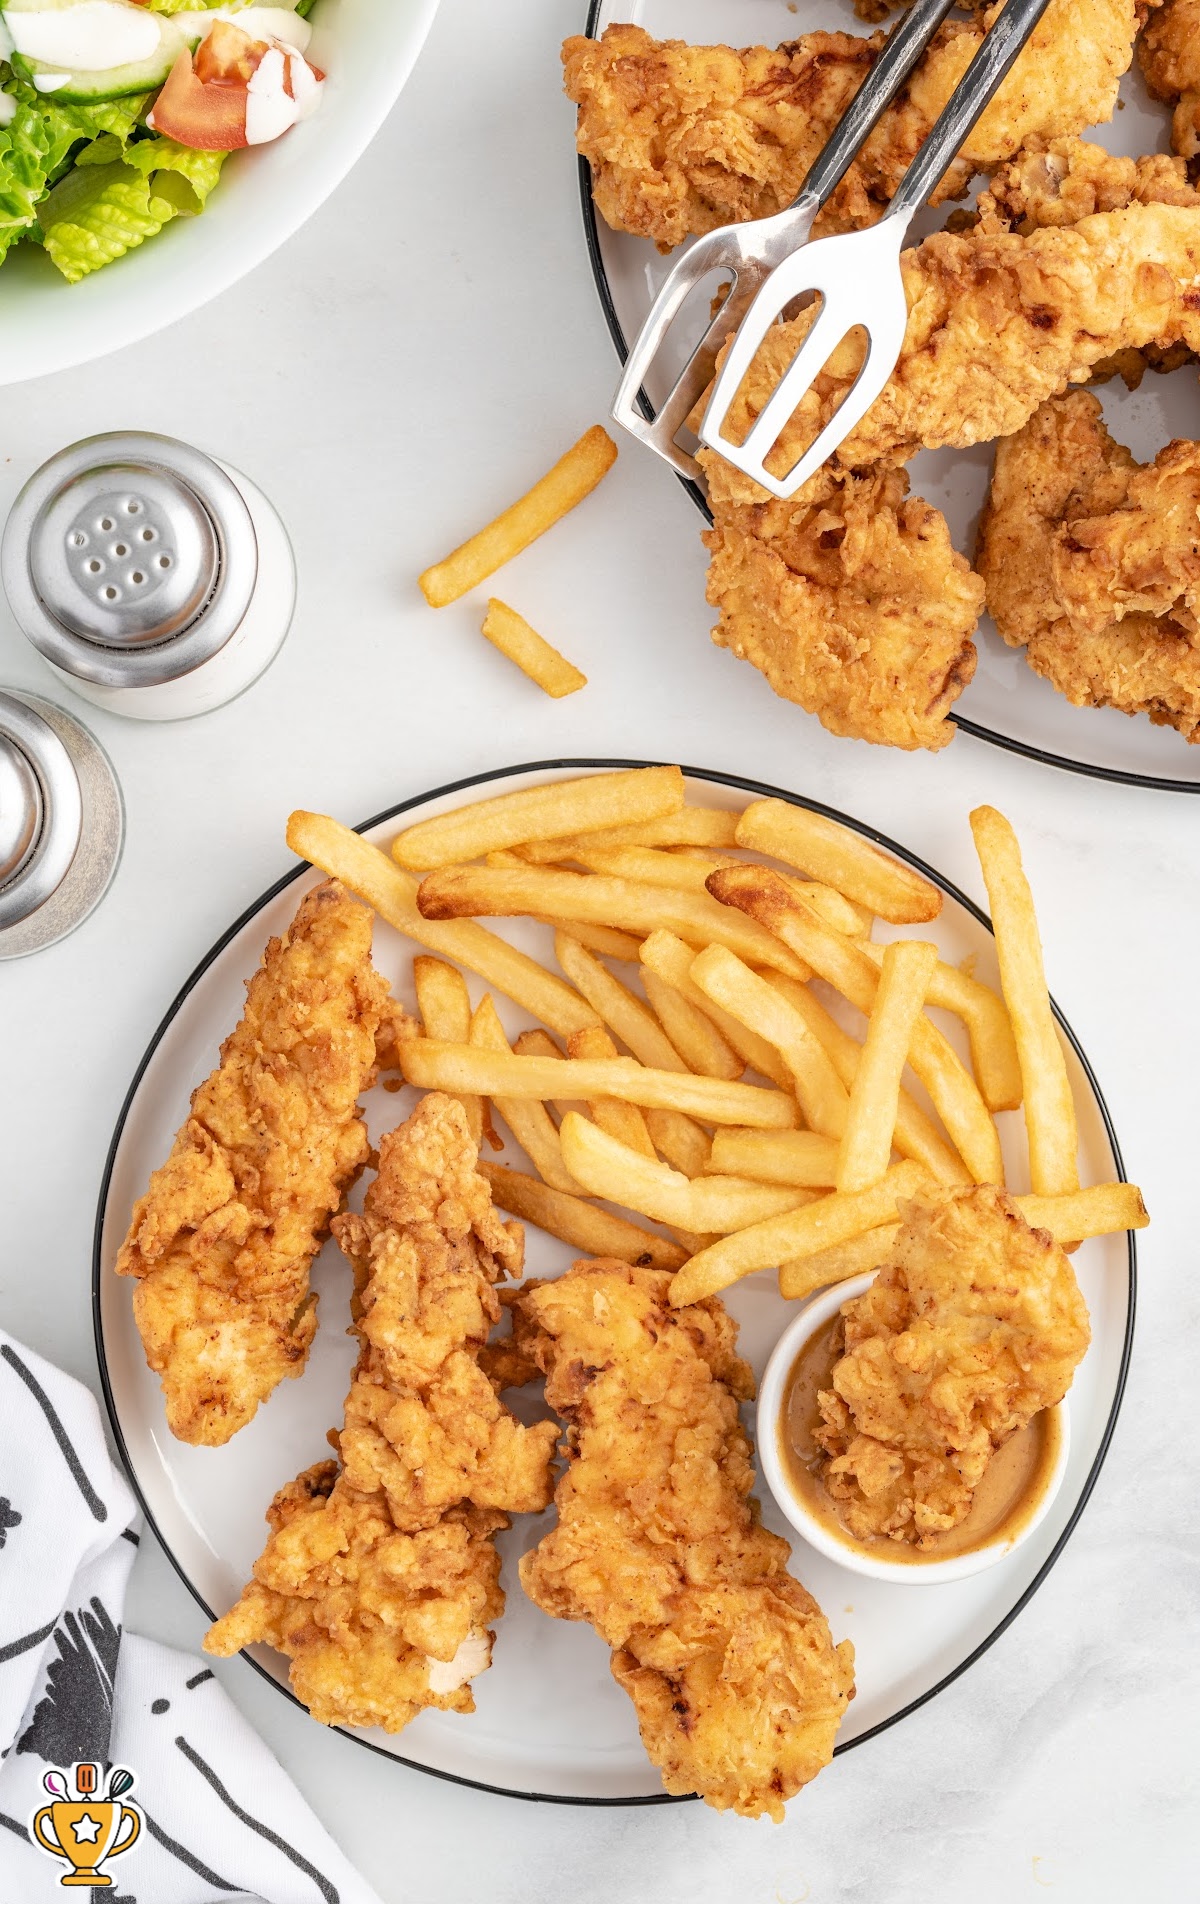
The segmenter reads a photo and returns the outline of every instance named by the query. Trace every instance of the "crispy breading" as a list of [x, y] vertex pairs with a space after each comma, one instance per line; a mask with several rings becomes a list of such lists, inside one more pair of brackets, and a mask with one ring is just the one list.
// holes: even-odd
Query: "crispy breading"
[[1174, 442], [1151, 465], [1141, 466], [1107, 431], [1098, 399], [1083, 390], [1044, 403], [1024, 429], [999, 445], [990, 496], [981, 524], [977, 562], [987, 587], [989, 607], [1004, 641], [1025, 648], [1028, 662], [1076, 706], [1107, 706], [1176, 728], [1191, 743], [1200, 739], [1200, 445]]
[[399, 1730], [427, 1705], [462, 1713], [475, 1710], [469, 1682], [490, 1664], [493, 1622], [504, 1610], [493, 1533], [509, 1525], [510, 1512], [537, 1512], [549, 1502], [556, 1427], [549, 1421], [525, 1428], [504, 1408], [479, 1366], [479, 1354], [500, 1311], [493, 1284], [520, 1273], [524, 1247], [520, 1225], [501, 1222], [492, 1207], [461, 1105], [443, 1094], [430, 1094], [404, 1125], [381, 1141], [378, 1174], [368, 1191], [363, 1214], [338, 1218], [335, 1231], [355, 1270], [354, 1327], [361, 1346], [337, 1442], [339, 1462], [320, 1464], [280, 1491], [268, 1513], [271, 1535], [241, 1599], [205, 1637], [207, 1651], [225, 1656], [260, 1640], [289, 1655], [292, 1688], [319, 1721]]
[[[720, 225], [774, 214], [790, 203], [881, 47], [883, 38], [814, 32], [778, 47], [693, 46], [678, 40], [656, 41], [639, 26], [612, 23], [597, 42], [575, 35], [563, 44], [566, 92], [579, 107], [578, 149], [590, 162], [596, 206], [610, 227], [654, 239], [663, 251]], [[937, 198], [962, 194], [974, 172], [989, 171], [1031, 142], [1079, 131], [1111, 118], [1143, 10], [1132, 0], [1052, 0], [1028, 45], [943, 180]], [[975, 52], [998, 7], [969, 21], [954, 20], [942, 26], [927, 57], [882, 120], [831, 201], [818, 229], [844, 229], [877, 219]]]
[[736, 1353], [736, 1327], [718, 1300], [672, 1310], [668, 1297], [669, 1275], [612, 1261], [580, 1262], [555, 1282], [528, 1284], [515, 1303], [527, 1324], [521, 1335], [547, 1374], [547, 1399], [569, 1422], [569, 1467], [556, 1492], [558, 1525], [521, 1563], [522, 1584], [536, 1604], [560, 1619], [588, 1620], [613, 1650], [612, 1673], [632, 1698], [646, 1749], [670, 1794], [698, 1793], [716, 1809], [783, 1818], [783, 1804], [828, 1762], [839, 1722], [853, 1691], [853, 1651], [848, 1641], [835, 1648], [818, 1604], [787, 1571], [788, 1545], [760, 1525], [750, 1443], [739, 1420], [738, 1401], [753, 1395], [752, 1373]]
[[795, 502], [740, 503], [726, 498], [714, 483], [714, 529], [703, 537], [711, 555], [706, 596], [721, 613], [712, 640], [761, 669], [776, 693], [798, 703], [836, 734], [910, 749], [943, 747], [955, 733], [948, 712], [974, 673], [977, 655], [971, 637], [983, 608], [983, 585], [953, 547], [945, 519], [921, 498], [909, 497], [906, 473], [893, 466], [880, 465], [859, 475], [822, 471]]
[[843, 1352], [818, 1400], [822, 1421], [814, 1436], [826, 1453], [818, 1472], [849, 1531], [860, 1538], [883, 1536], [921, 1546], [965, 1520], [975, 1490], [996, 1447], [1065, 1395], [1090, 1339], [1087, 1311], [1068, 1258], [1045, 1232], [1032, 1230], [1004, 1191], [986, 1186], [944, 1190], [906, 1205], [893, 1255], [865, 1294], [842, 1305]]
[[1132, 203], [1200, 206], [1200, 188], [1189, 181], [1185, 160], [1165, 154], [1153, 154], [1137, 158], [1114, 154], [1090, 141], [1074, 136], [1029, 146], [993, 174], [986, 190], [978, 195], [973, 228], [983, 233], [1014, 230], [1025, 236], [1036, 229], [1070, 226], [1095, 213], [1122, 210]]
[[1168, 0], [1152, 15], [1139, 41], [1139, 59], [1149, 91], [1154, 98], [1175, 104], [1171, 140], [1174, 150], [1188, 160], [1200, 159], [1200, 0]]
[[377, 1034], [392, 1012], [388, 989], [371, 965], [372, 914], [333, 880], [307, 893], [285, 937], [271, 940], [248, 987], [245, 1015], [221, 1047], [221, 1065], [193, 1094], [189, 1117], [136, 1207], [115, 1269], [139, 1280], [133, 1307], [149, 1365], [161, 1376], [168, 1424], [180, 1440], [212, 1446], [222, 1444], [248, 1422], [281, 1380], [301, 1374], [317, 1327], [316, 1298], [309, 1295], [309, 1269], [333, 1215], [367, 1158], [369, 1143], [357, 1100], [375, 1076]]

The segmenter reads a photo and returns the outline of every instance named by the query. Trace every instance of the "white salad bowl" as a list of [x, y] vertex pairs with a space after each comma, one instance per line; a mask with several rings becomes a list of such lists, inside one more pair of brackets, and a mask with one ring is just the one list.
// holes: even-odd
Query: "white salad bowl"
[[857, 1546], [848, 1535], [843, 1540], [812, 1512], [791, 1481], [779, 1445], [781, 1415], [788, 1378], [798, 1354], [810, 1337], [834, 1318], [844, 1302], [861, 1295], [875, 1279], [869, 1273], [828, 1288], [811, 1299], [791, 1321], [774, 1348], [760, 1384], [757, 1414], [758, 1456], [767, 1484], [782, 1514], [807, 1543], [829, 1559], [863, 1576], [909, 1586], [929, 1586], [962, 1580], [1009, 1557], [1032, 1537], [1049, 1511], [1066, 1474], [1070, 1449], [1069, 1416], [1066, 1399], [1054, 1406], [1058, 1441], [1053, 1466], [1038, 1501], [1014, 1534], [1000, 1534], [965, 1553], [934, 1562], [881, 1558]]
[[436, 12], [438, 0], [320, 0], [314, 11], [310, 58], [328, 74], [319, 111], [273, 143], [232, 154], [202, 216], [176, 219], [136, 250], [71, 286], [37, 246], [15, 245], [0, 269], [0, 387], [71, 367], [137, 341], [182, 318], [228, 288], [282, 245], [320, 206], [356, 163], [381, 125], [409, 77]]

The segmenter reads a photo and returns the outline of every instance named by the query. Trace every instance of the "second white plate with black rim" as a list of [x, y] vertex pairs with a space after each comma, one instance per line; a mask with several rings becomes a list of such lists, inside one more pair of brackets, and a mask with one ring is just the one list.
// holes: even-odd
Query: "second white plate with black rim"
[[[134, 1202], [169, 1149], [194, 1087], [212, 1069], [219, 1043], [241, 1014], [244, 986], [269, 936], [284, 930], [315, 874], [304, 864], [291, 869], [232, 923], [175, 996], [137, 1071], [114, 1133], [98, 1209], [93, 1274], [97, 1349], [112, 1427], [149, 1521], [207, 1620], [235, 1600], [264, 1541], [264, 1511], [276, 1489], [326, 1452], [325, 1431], [339, 1422], [354, 1350], [346, 1335], [350, 1273], [334, 1245], [326, 1245], [314, 1270], [322, 1326], [303, 1378], [283, 1385], [230, 1445], [217, 1451], [178, 1444], [167, 1430], [157, 1381], [146, 1368], [132, 1316], [130, 1286], [112, 1271]], [[1103, 1461], [1120, 1403], [1132, 1338], [1135, 1284], [1134, 1238], [1124, 1235], [1090, 1241], [1073, 1258], [1092, 1318], [1093, 1340], [1071, 1390], [1072, 1442], [1069, 1472], [1053, 1511], [1035, 1537], [1008, 1560], [961, 1584], [923, 1589], [854, 1577], [793, 1537], [793, 1568], [822, 1604], [837, 1638], [850, 1637], [856, 1647], [858, 1693], [842, 1726], [839, 1753], [895, 1723], [958, 1677], [1003, 1632], [1049, 1572], [1083, 1509]], [[478, 1712], [468, 1717], [427, 1711], [400, 1735], [347, 1731], [347, 1739], [435, 1775], [515, 1796], [592, 1804], [646, 1803], [666, 1799], [640, 1744], [631, 1706], [608, 1673], [608, 1651], [588, 1626], [553, 1621], [524, 1599], [515, 1561], [551, 1524], [548, 1516], [522, 1517], [502, 1541], [508, 1609], [499, 1626], [494, 1665], [475, 1685]], [[403, 824], [492, 793], [585, 772], [644, 763], [590, 760], [531, 764], [473, 778], [394, 807], [361, 828], [384, 847]], [[974, 956], [980, 976], [995, 983], [994, 947], [985, 916], [934, 871], [873, 830], [833, 813], [934, 880], [947, 897], [933, 933], [949, 960]], [[1060, 1013], [1059, 1022], [1080, 1114], [1084, 1182], [1123, 1176], [1116, 1135], [1088, 1061]], [[727, 1293], [745, 1352], [759, 1373], [790, 1313], [772, 1277], [763, 1273]], [[731, 808], [770, 794], [831, 814], [822, 804], [730, 776], [687, 768], [690, 798]], [[379, 921], [375, 934], [375, 963], [410, 1005], [412, 943]], [[531, 1228], [527, 1233], [527, 1271], [555, 1276], [572, 1260], [569, 1248]], [[374, 1089], [365, 1102], [373, 1138], [403, 1119], [415, 1096]], [[1014, 1189], [1025, 1189], [1021, 1117], [1008, 1113], [999, 1120]], [[525, 921], [498, 924], [517, 943], [552, 961], [546, 929]], [[252, 1663], [288, 1697], [286, 1660], [268, 1649], [255, 1649]], [[767, 1524], [786, 1537], [790, 1532], [761, 1487]], [[512, 1033], [528, 1022], [506, 1001], [497, 1001]]]
[[[1022, 652], [1007, 648], [986, 615], [975, 637], [979, 657], [975, 678], [954, 706], [954, 720], [964, 732], [1038, 762], [1106, 781], [1200, 794], [1200, 747], [1189, 746], [1175, 730], [1153, 727], [1146, 716], [1130, 718], [1112, 710], [1075, 708], [1027, 666]], [[591, 0], [579, 29], [596, 38], [616, 20], [636, 23], [658, 38], [710, 43], [777, 45], [812, 30], [866, 31], [846, 0]], [[583, 216], [589, 260], [607, 322], [622, 362], [677, 254], [662, 258], [650, 241], [612, 232], [594, 211], [587, 162], [579, 160]], [[1200, 438], [1200, 383], [1193, 364], [1165, 376], [1149, 374], [1133, 394], [1119, 380], [1097, 387], [1110, 430], [1144, 462], [1175, 437]], [[956, 548], [970, 556], [990, 479], [994, 446], [986, 443], [964, 451], [923, 451], [908, 464], [913, 492], [937, 507], [947, 519]], [[1138, 155], [1167, 149], [1169, 109], [1150, 100], [1135, 69], [1121, 81], [1121, 108], [1111, 123], [1088, 132], [1087, 137], [1116, 153]], [[917, 234], [944, 224], [948, 206], [917, 221]], [[696, 600], [697, 639], [702, 640], [711, 617], [703, 601]], [[647, 395], [657, 406], [670, 382], [669, 376], [657, 388], [651, 378]], [[702, 512], [705, 504], [698, 488], [685, 485]], [[652, 457], [652, 451], [631, 447], [629, 453]]]

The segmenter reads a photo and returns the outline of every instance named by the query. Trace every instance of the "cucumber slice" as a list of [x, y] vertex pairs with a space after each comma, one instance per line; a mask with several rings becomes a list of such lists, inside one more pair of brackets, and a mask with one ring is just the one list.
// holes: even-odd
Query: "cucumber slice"
[[[8, 0], [1, 14], [14, 48], [11, 64], [40, 90], [68, 101], [91, 102], [148, 92], [162, 86], [186, 41], [172, 20], [124, 0]], [[111, 64], [106, 57], [115, 49], [130, 55]]]

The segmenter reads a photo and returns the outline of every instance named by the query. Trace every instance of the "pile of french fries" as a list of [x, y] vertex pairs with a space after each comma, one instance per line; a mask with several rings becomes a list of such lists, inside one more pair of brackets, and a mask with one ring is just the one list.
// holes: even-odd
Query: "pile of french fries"
[[[1065, 1245], [1148, 1222], [1140, 1191], [1120, 1182], [1080, 1189], [1075, 1106], [1046, 986], [1036, 915], [1013, 829], [992, 807], [970, 816], [997, 937], [1001, 993], [941, 958], [934, 942], [917, 936], [873, 943], [874, 924], [919, 928], [938, 917], [939, 888], [853, 831], [809, 809], [769, 798], [738, 812], [687, 803], [681, 770], [667, 766], [606, 773], [509, 792], [417, 823], [397, 835], [390, 856], [331, 818], [300, 811], [288, 823], [289, 846], [365, 899], [383, 919], [428, 950], [413, 961], [423, 1032], [401, 1046], [406, 1081], [459, 1096], [474, 1132], [494, 1142], [493, 1113], [528, 1157], [531, 1172], [484, 1163], [497, 1205], [581, 1251], [672, 1270], [671, 1301], [687, 1305], [762, 1270], [777, 1270], [782, 1295], [796, 1299], [887, 1262], [905, 1201], [931, 1186], [1005, 1182], [997, 1115], [1023, 1112], [1031, 1191], [1014, 1199], [1028, 1220]], [[479, 922], [482, 917], [531, 917], [552, 929], [557, 974]], [[489, 993], [472, 1009], [464, 968], [536, 1022], [510, 1043]], [[929, 1013], [932, 1007], [962, 1022], [969, 1063]], [[861, 1015], [861, 1038], [835, 1016], [838, 997]]]

